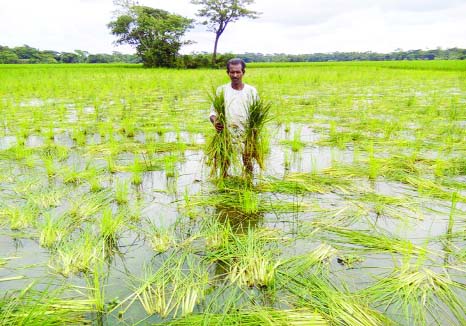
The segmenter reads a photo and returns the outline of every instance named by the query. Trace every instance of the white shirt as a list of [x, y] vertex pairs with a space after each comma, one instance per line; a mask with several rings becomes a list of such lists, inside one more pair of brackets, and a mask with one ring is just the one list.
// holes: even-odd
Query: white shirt
[[[257, 90], [252, 86], [245, 84], [242, 90], [236, 90], [232, 87], [230, 82], [217, 88], [216, 94], [219, 95], [223, 91], [225, 100], [226, 118], [229, 127], [234, 128], [238, 128], [242, 131], [244, 131], [244, 124], [247, 118], [248, 113], [248, 109], [253, 100], [258, 98]], [[217, 115], [212, 105], [211, 109], [210, 116], [214, 115], [215, 116]]]

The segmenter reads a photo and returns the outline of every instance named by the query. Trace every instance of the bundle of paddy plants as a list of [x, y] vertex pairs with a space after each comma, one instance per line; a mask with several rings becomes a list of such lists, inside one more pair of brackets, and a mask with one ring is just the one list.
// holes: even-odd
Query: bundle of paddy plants
[[135, 279], [136, 286], [133, 293], [126, 298], [117, 306], [113, 309], [121, 309], [122, 314], [126, 312], [135, 302], [139, 302], [148, 315], [158, 314], [161, 318], [185, 316], [192, 313], [197, 305], [205, 298], [209, 280], [208, 269], [206, 265], [195, 256], [186, 251], [174, 251], [165, 258], [157, 270], [152, 266], [145, 266], [144, 271], [144, 276], [140, 279]]
[[332, 282], [326, 269], [322, 269], [322, 261], [328, 254], [332, 255], [332, 249], [329, 253], [325, 247], [324, 253], [320, 254], [316, 252], [308, 257], [302, 256], [303, 259], [294, 259], [282, 265], [277, 269], [275, 282], [277, 291], [283, 295], [281, 297], [284, 304], [290, 305], [296, 308], [309, 309], [319, 314], [331, 325], [346, 325], [348, 326], [359, 325], [363, 326], [388, 325], [394, 324], [389, 319], [380, 312], [370, 307], [369, 302], [364, 296], [349, 291], [346, 284], [341, 280]]
[[4, 294], [0, 299], [0, 325], [39, 325], [43, 326], [54, 325], [81, 325], [90, 324], [90, 322], [85, 316], [94, 310], [94, 305], [92, 301], [82, 296], [79, 292], [65, 285], [59, 286], [40, 286], [43, 289], [39, 290], [38, 284], [32, 283], [20, 291], [11, 291]]
[[278, 247], [279, 243], [282, 238], [273, 231], [265, 229], [255, 229], [249, 228], [245, 235], [230, 233], [228, 242], [222, 242], [223, 246], [209, 252], [207, 258], [210, 262], [221, 262], [225, 267], [226, 274], [223, 276], [232, 284], [236, 284], [240, 287], [255, 287], [260, 288], [273, 286], [276, 270], [280, 263], [277, 258], [279, 253]]
[[233, 141], [233, 136], [228, 127], [226, 113], [226, 105], [223, 92], [211, 96], [211, 101], [216, 114], [216, 123], [222, 124], [224, 128], [220, 131], [217, 131], [212, 135], [207, 143], [206, 156], [207, 154], [207, 164], [210, 168], [212, 177], [224, 178], [228, 175], [228, 171], [232, 163], [237, 163], [237, 153], [236, 146]]
[[263, 169], [265, 162], [265, 153], [267, 152], [265, 134], [265, 124], [270, 120], [269, 113], [272, 104], [261, 99], [255, 97], [247, 109], [247, 116], [245, 124], [245, 134], [243, 156], [243, 162], [246, 173], [251, 174], [253, 170], [252, 159], [256, 161], [260, 168]]
[[445, 271], [439, 273], [427, 268], [404, 262], [401, 266], [397, 267], [388, 275], [382, 277], [373, 285], [362, 291], [362, 294], [366, 296], [376, 307], [397, 317], [403, 325], [466, 325], [466, 316], [464, 308], [466, 304], [464, 297], [466, 290], [465, 285], [451, 279], [450, 275]]
[[243, 309], [225, 313], [217, 313], [193, 314], [186, 317], [155, 325], [185, 326], [198, 325], [238, 326], [240, 325], [249, 326], [324, 326], [330, 325], [320, 314], [309, 309], [289, 309], [283, 310], [261, 307], [253, 307], [249, 309]]

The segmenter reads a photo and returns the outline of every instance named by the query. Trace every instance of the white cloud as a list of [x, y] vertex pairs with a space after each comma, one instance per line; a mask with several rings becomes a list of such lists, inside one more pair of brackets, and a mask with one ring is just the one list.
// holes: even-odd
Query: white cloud
[[[466, 0], [381, 0], [377, 1], [363, 0], [286, 0], [257, 0], [251, 8], [263, 13], [257, 20], [243, 19], [228, 26], [221, 38], [219, 44], [219, 52], [304, 53], [340, 51], [366, 51], [389, 52], [397, 48], [410, 49], [444, 47], [466, 47]], [[2, 0], [0, 15], [0, 45], [15, 46], [26, 44], [41, 49], [49, 49], [61, 51], [86, 50], [92, 53], [110, 52], [116, 50], [128, 53], [135, 52], [130, 46], [116, 47], [112, 43], [115, 39], [110, 33], [106, 25], [111, 21], [114, 8], [112, 0], [21, 0], [9, 1]], [[189, 0], [138, 0], [143, 5], [160, 8], [189, 17], [194, 18], [198, 7], [190, 4]], [[210, 52], [213, 48], [214, 34], [206, 31], [203, 26], [198, 26], [186, 34], [186, 38], [198, 42], [184, 48], [181, 52], [202, 51]]]

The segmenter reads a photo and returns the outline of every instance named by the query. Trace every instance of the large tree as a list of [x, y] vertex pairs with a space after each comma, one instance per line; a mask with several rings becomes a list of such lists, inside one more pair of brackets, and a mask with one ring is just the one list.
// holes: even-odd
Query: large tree
[[143, 6], [134, 5], [128, 8], [127, 12], [117, 17], [115, 21], [110, 22], [108, 26], [113, 34], [119, 37], [116, 43], [121, 44], [128, 44], [136, 46], [137, 54], [142, 60], [145, 66], [152, 67], [175, 67], [179, 50], [182, 45], [191, 43], [188, 41], [183, 41], [182, 38], [186, 31], [192, 27], [193, 20], [182, 16], [170, 13], [164, 10]]
[[202, 24], [207, 25], [209, 30], [215, 33], [215, 40], [212, 58], [212, 64], [215, 65], [216, 61], [217, 48], [219, 39], [222, 34], [229, 23], [237, 21], [240, 17], [257, 18], [259, 14], [258, 12], [247, 9], [246, 6], [254, 3], [254, 0], [191, 0], [191, 3], [203, 6], [197, 11], [197, 16], [205, 19]]

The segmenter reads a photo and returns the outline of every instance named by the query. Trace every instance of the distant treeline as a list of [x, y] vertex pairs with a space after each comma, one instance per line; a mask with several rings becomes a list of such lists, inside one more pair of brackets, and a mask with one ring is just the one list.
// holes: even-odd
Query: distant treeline
[[121, 62], [128, 63], [137, 63], [141, 62], [140, 58], [134, 54], [123, 54], [119, 52], [114, 52], [111, 54], [90, 54], [89, 52], [81, 50], [76, 50], [73, 52], [61, 52], [50, 50], [41, 51], [27, 45], [11, 48], [0, 45], [0, 63], [12, 64], [25, 63], [105, 63]]
[[379, 61], [412, 60], [466, 60], [466, 49], [454, 48], [450, 49], [420, 50], [407, 50], [409, 51], [397, 50], [387, 54], [371, 52], [342, 52], [324, 53], [302, 54], [286, 54], [282, 53], [278, 54], [247, 53], [237, 55], [247, 62], [316, 62], [339, 61]]
[[[344, 52], [301, 54], [289, 54], [279, 53], [269, 54], [255, 53], [233, 54], [229, 53], [221, 55], [217, 58], [218, 66], [223, 66], [228, 59], [235, 56], [243, 59], [247, 62], [316, 62], [339, 61], [380, 61], [403, 60], [466, 60], [466, 49], [455, 48], [447, 49], [442, 49], [438, 48], [433, 50], [397, 50], [388, 54], [371, 52]], [[0, 45], [0, 63], [10, 64], [27, 63], [113, 63], [117, 62], [128, 63], [140, 63], [141, 59], [135, 54], [124, 54], [115, 51], [111, 54], [91, 54], [87, 51], [79, 50], [72, 52], [61, 52], [50, 50], [41, 51], [27, 45], [11, 48]], [[210, 60], [211, 56], [205, 52], [186, 55], [181, 55], [178, 59], [177, 67], [195, 68], [211, 66]]]

